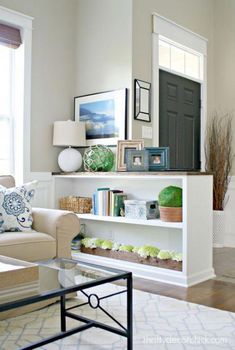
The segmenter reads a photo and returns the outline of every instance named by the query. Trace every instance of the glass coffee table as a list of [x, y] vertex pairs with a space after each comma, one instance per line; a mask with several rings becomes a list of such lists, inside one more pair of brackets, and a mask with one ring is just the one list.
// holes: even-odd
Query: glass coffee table
[[[133, 316], [132, 285], [132, 273], [116, 269], [87, 263], [78, 260], [62, 259], [39, 262], [39, 289], [35, 294], [28, 296], [25, 295], [18, 298], [14, 298], [14, 300], [0, 301], [0, 312], [9, 310], [57, 297], [60, 297], [60, 308], [61, 332], [37, 342], [28, 345], [20, 350], [26, 350], [38, 348], [52, 342], [91, 328], [95, 327], [127, 338], [127, 349], [132, 350], [133, 346], [133, 330], [132, 320]], [[126, 310], [126, 325], [121, 324], [111, 313], [103, 308], [100, 302], [104, 299], [110, 298], [121, 293], [126, 293], [127, 297]], [[99, 309], [107, 315], [117, 326], [113, 326], [90, 319], [72, 312], [72, 310], [85, 305], [89, 305], [92, 309]], [[90, 288], [102, 285], [104, 286], [102, 292], [105, 292], [105, 284], [125, 280], [125, 289], [119, 291], [100, 296], [91, 292]], [[72, 307], [66, 308], [66, 295], [79, 291], [85, 296], [86, 301], [78, 304]], [[71, 318], [84, 324], [77, 327], [67, 330], [66, 325], [66, 318]]]

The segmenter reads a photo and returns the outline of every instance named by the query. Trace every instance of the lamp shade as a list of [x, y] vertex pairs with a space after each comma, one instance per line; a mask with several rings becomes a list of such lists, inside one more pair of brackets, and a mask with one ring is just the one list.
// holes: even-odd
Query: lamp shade
[[54, 122], [53, 139], [53, 145], [56, 146], [70, 146], [77, 147], [86, 146], [85, 133], [85, 123], [74, 121], [69, 120], [67, 121], [58, 121]]

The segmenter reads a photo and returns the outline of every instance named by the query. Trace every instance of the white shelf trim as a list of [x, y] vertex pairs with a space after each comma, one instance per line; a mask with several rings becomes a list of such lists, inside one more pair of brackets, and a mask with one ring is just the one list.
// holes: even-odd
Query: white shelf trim
[[167, 228], [171, 228], [182, 229], [183, 227], [183, 223], [181, 222], [164, 222], [158, 219], [150, 220], [129, 219], [124, 217], [103, 216], [96, 215], [90, 214], [77, 214], [77, 216], [81, 219], [86, 220], [101, 221], [118, 223], [125, 224], [141, 225], [146, 226], [163, 227]]

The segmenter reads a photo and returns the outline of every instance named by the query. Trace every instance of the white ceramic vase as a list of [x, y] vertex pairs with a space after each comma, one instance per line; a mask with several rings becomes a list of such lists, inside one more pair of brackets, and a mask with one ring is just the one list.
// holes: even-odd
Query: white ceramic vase
[[224, 245], [225, 227], [225, 215], [224, 211], [213, 210], [213, 246], [218, 248], [222, 248]]

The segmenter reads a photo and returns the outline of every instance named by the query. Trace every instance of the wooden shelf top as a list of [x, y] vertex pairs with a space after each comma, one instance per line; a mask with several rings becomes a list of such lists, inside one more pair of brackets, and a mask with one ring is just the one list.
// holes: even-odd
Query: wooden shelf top
[[62, 173], [52, 173], [53, 176], [57, 178], [129, 178], [127, 177], [134, 178], [148, 178], [172, 176], [172, 177], [183, 176], [199, 176], [212, 175], [211, 173], [207, 172], [203, 172], [175, 171], [163, 171], [161, 172], [84, 172]]

